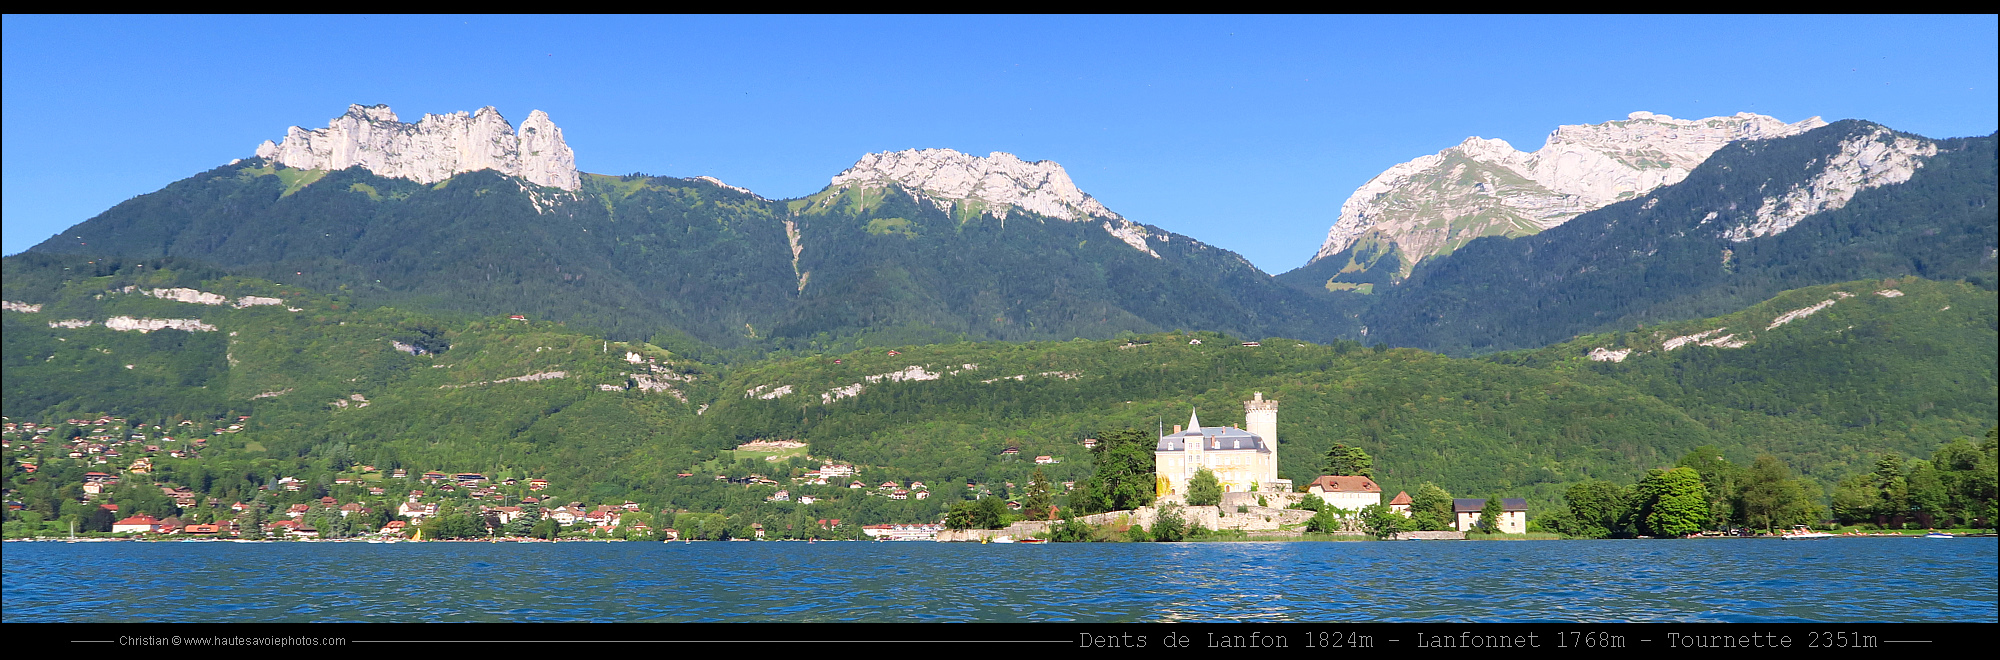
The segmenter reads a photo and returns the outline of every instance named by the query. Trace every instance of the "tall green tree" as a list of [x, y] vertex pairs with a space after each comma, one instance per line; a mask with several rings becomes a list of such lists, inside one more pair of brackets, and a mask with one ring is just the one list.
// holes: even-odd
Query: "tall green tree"
[[1412, 495], [1411, 519], [1417, 530], [1438, 531], [1450, 529], [1453, 521], [1452, 502], [1451, 494], [1432, 482], [1423, 482]]
[[1762, 455], [1757, 458], [1746, 472], [1739, 494], [1740, 505], [1745, 513], [1746, 523], [1751, 527], [1765, 530], [1812, 522], [1817, 512], [1817, 505], [1813, 503], [1814, 497], [1808, 491], [1809, 486], [1793, 477], [1790, 469], [1772, 455]]
[[1693, 469], [1699, 474], [1706, 492], [1708, 515], [1703, 527], [1711, 529], [1722, 529], [1728, 527], [1735, 517], [1734, 497], [1736, 488], [1742, 469], [1726, 459], [1721, 449], [1713, 445], [1703, 445], [1691, 450], [1675, 466]]
[[1134, 509], [1151, 504], [1155, 496], [1155, 442], [1146, 431], [1128, 428], [1102, 433], [1098, 436], [1099, 444], [1092, 451], [1092, 474], [1071, 497], [1074, 506], [1087, 513]]
[[1222, 490], [1221, 484], [1214, 473], [1204, 466], [1197, 471], [1189, 480], [1187, 498], [1188, 504], [1192, 506], [1213, 506], [1218, 504], [1221, 498]]
[[1564, 498], [1573, 526], [1562, 533], [1585, 538], [1606, 538], [1621, 532], [1620, 520], [1627, 509], [1624, 489], [1605, 480], [1594, 480], [1573, 485], [1565, 491]]
[[1051, 510], [1054, 505], [1054, 499], [1048, 477], [1043, 469], [1037, 466], [1031, 475], [1027, 487], [1028, 492], [1022, 500], [1022, 511], [1026, 518], [1032, 520], [1049, 520]]
[[1505, 513], [1501, 498], [1495, 497], [1488, 497], [1482, 507], [1479, 519], [1475, 522], [1474, 527], [1477, 531], [1488, 534], [1500, 532], [1502, 528], [1502, 523]]
[[1372, 458], [1360, 448], [1336, 442], [1325, 455], [1325, 474], [1344, 476], [1357, 476], [1372, 477]]
[[1640, 484], [1639, 491], [1645, 513], [1641, 522], [1644, 528], [1650, 535], [1681, 537], [1701, 531], [1704, 522], [1708, 520], [1710, 510], [1706, 491], [1699, 473], [1692, 468], [1679, 467], [1668, 470], [1655, 470]]

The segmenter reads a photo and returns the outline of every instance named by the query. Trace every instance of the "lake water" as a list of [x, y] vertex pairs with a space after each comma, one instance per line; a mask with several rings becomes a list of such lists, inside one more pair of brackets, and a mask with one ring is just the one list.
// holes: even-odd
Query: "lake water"
[[1884, 539], [1495, 542], [1412, 542], [990, 545], [925, 543], [596, 543], [520, 544], [449, 543], [6, 543], [0, 605], [3, 621], [1018, 621], [1973, 621], [2000, 621], [1995, 539]]

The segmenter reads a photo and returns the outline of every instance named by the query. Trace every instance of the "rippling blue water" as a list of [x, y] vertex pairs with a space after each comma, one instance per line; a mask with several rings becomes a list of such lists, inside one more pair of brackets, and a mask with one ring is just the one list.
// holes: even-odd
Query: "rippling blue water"
[[996, 545], [919, 543], [564, 543], [560, 544], [158, 543], [7, 543], [0, 591], [0, 621], [28, 621], [1670, 621], [2000, 621], [1996, 539], [1886, 539], [1506, 542], [1410, 542]]

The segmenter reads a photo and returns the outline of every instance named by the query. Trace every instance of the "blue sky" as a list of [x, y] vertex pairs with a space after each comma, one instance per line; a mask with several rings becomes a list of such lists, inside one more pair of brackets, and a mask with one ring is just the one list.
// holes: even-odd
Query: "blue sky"
[[1534, 150], [1556, 125], [1605, 122], [1639, 109], [1688, 118], [1752, 111], [1787, 120], [1860, 118], [1935, 138], [1995, 132], [2000, 58], [1995, 16], [1959, 17], [5, 17], [0, 105], [5, 254], [14, 254], [119, 202], [239, 157], [291, 126], [322, 127], [351, 103], [389, 103], [404, 119], [493, 105], [516, 124], [533, 109], [546, 110], [563, 130], [585, 172], [715, 177], [774, 198], [810, 195], [865, 152], [932, 147], [1062, 162], [1080, 187], [1125, 216], [1238, 251], [1269, 273], [1291, 270], [1311, 257], [1348, 194], [1383, 169], [1478, 134]]

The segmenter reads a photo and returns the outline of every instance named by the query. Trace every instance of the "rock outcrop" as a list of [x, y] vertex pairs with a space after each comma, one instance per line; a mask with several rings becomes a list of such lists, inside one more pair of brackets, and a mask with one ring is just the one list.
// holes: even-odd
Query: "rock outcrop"
[[1749, 114], [1686, 121], [1647, 112], [1634, 112], [1625, 120], [1592, 125], [1560, 126], [1536, 152], [1520, 152], [1503, 140], [1472, 137], [1457, 146], [1395, 166], [1366, 183], [1347, 200], [1313, 262], [1329, 257], [1365, 241], [1377, 244], [1376, 254], [1399, 253], [1403, 275], [1424, 258], [1449, 252], [1477, 237], [1529, 235], [1557, 226], [1581, 214], [1680, 181], [1722, 146], [1734, 140], [1775, 138], [1797, 134], [1826, 125], [1817, 117], [1789, 124], [1768, 116]]
[[916, 149], [869, 154], [831, 180], [832, 187], [895, 185], [948, 211], [989, 212], [1002, 220], [1018, 210], [1074, 223], [1101, 218], [1104, 230], [1118, 240], [1157, 259], [1161, 256], [1147, 244], [1147, 240], [1166, 240], [1165, 236], [1153, 237], [1145, 227], [1123, 218], [1078, 188], [1061, 165], [1051, 161], [1024, 161], [1010, 153], [994, 152], [983, 158], [949, 149]]
[[997, 151], [983, 158], [947, 149], [912, 150], [867, 154], [851, 167], [832, 178], [831, 186], [895, 184], [949, 208], [962, 204], [1003, 217], [1016, 209], [1063, 220], [1076, 221], [1090, 217], [1121, 218], [1076, 187], [1062, 166], [1051, 161], [1026, 162], [1011, 154]]
[[1757, 210], [1755, 219], [1738, 225], [1724, 232], [1724, 236], [1735, 242], [1781, 233], [1809, 215], [1843, 207], [1861, 190], [1906, 182], [1923, 166], [1923, 160], [1939, 153], [1935, 143], [1898, 135], [1886, 128], [1876, 127], [1871, 133], [1851, 137], [1841, 143], [1840, 152], [1827, 159], [1813, 178], [1782, 193], [1765, 197]]
[[364, 106], [351, 104], [346, 114], [332, 120], [326, 129], [307, 130], [294, 125], [280, 142], [266, 141], [257, 148], [256, 156], [291, 168], [336, 170], [359, 165], [380, 176], [434, 183], [461, 173], [489, 169], [540, 185], [575, 191], [581, 182], [572, 150], [565, 143], [561, 132], [543, 111], [534, 110], [517, 131], [490, 105], [472, 113], [460, 112], [446, 115], [426, 114], [417, 123], [403, 123], [387, 105]]

